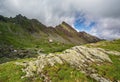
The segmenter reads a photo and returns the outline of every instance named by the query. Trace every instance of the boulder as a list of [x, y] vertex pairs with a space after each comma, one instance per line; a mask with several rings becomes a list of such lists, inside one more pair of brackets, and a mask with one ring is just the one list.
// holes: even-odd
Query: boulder
[[[66, 63], [71, 65], [69, 66], [75, 67], [75, 68], [80, 70], [83, 74], [84, 73], [94, 79], [99, 82], [111, 82], [110, 80], [103, 77], [99, 75], [98, 76], [97, 70], [93, 69], [95, 68], [89, 67], [93, 64], [99, 65], [105, 62], [112, 63], [111, 59], [109, 57], [109, 53], [113, 53], [114, 52], [110, 52], [99, 48], [90, 48], [83, 46], [76, 46], [59, 53], [51, 53], [47, 55], [39, 55], [37, 59], [34, 61], [26, 63], [28, 64], [24, 70], [25, 73], [26, 71], [26, 77], [28, 77], [33, 76], [35, 72], [38, 74], [42, 74], [43, 68], [48, 65], [53, 66], [56, 64], [62, 64]], [[116, 55], [119, 55], [118, 51], [117, 53], [116, 51]]]

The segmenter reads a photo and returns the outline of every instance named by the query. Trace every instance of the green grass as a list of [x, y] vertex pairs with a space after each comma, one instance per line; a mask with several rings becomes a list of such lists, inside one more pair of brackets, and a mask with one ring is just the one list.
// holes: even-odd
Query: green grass
[[[111, 59], [113, 63], [112, 64], [108, 63], [106, 63], [102, 65], [98, 66], [94, 64], [93, 67], [97, 69], [99, 74], [106, 77], [107, 78], [111, 79], [113, 81], [120, 80], [120, 56], [110, 55], [109, 56]], [[120, 39], [116, 40], [110, 41], [103, 41], [95, 43], [89, 44], [88, 44], [85, 46], [92, 47], [98, 47], [108, 50], [116, 51], [120, 52]]]
[[109, 41], [104, 43], [103, 45], [99, 46], [100, 47], [106, 49], [118, 51], [120, 51], [120, 38], [119, 40]]
[[[5, 22], [0, 21], [0, 48], [4, 48], [6, 50], [1, 54], [0, 52], [0, 55], [3, 55], [6, 53], [9, 54], [11, 51], [9, 49], [9, 46], [13, 46], [14, 49], [28, 49], [26, 48], [36, 49], [34, 48], [42, 49], [42, 52], [45, 53], [49, 53], [60, 52], [64, 50], [73, 46], [75, 45], [71, 44], [66, 44], [55, 42], [50, 43], [48, 40], [48, 36], [47, 33], [43, 33], [39, 32], [40, 29], [44, 30], [44, 26], [40, 24], [40, 26], [39, 27], [38, 23], [32, 25], [30, 20], [27, 20], [26, 18], [18, 16], [17, 18], [11, 20], [12, 22], [9, 21]], [[30, 58], [28, 59], [21, 59], [17, 60], [13, 58], [12, 60], [12, 56], [9, 58], [8, 59], [5, 55], [4, 57], [1, 56], [0, 61], [3, 64], [0, 64], [0, 82], [40, 82], [39, 75], [35, 77], [20, 79], [22, 78], [20, 77], [25, 75], [25, 73], [23, 73], [21, 69], [24, 67], [20, 66], [19, 66], [14, 63], [17, 62], [22, 62], [27, 60], [31, 60]], [[72, 68], [68, 65], [58, 65], [51, 67], [45, 71], [48, 71], [50, 75], [52, 80], [56, 82], [57, 81], [69, 82], [73, 82], [78, 80], [79, 81], [88, 81], [90, 80], [92, 82], [93, 80], [87, 78], [85, 75], [78, 71], [73, 68]], [[38, 36], [34, 36], [33, 30], [37, 35]], [[5, 46], [7, 46], [8, 48], [8, 50], [7, 51]], [[55, 78], [56, 72], [58, 77], [56, 77]], [[68, 30], [64, 25], [63, 27]], [[7, 63], [3, 63], [4, 62], [8, 62]], [[12, 61], [10, 62], [7, 61]], [[73, 72], [72, 74], [70, 73]], [[17, 58], [16, 56], [15, 58]], [[54, 69], [55, 67], [55, 71]]]
[[21, 77], [25, 75], [25, 74], [26, 73], [22, 72], [22, 68], [25, 68], [23, 66], [17, 65], [16, 66], [15, 62], [23, 62], [31, 60], [35, 60], [31, 58], [28, 59], [21, 59], [19, 60], [6, 63], [0, 64], [0, 82], [40, 82], [42, 81], [38, 78], [34, 79], [35, 78], [25, 78], [21, 79]]
[[42, 33], [38, 34], [40, 33], [37, 34], [41, 37], [39, 38], [37, 38], [33, 36], [33, 35], [26, 31], [27, 27], [26, 29], [20, 26], [19, 24], [9, 23], [0, 22], [0, 47], [4, 46], [5, 45], [11, 46], [9, 45], [11, 45], [15, 47], [16, 48], [21, 48], [19, 49], [24, 48], [37, 48], [35, 47], [40, 48], [42, 48], [44, 53], [46, 53], [59, 52], [71, 47], [75, 45], [69, 44], [65, 44], [59, 43], [54, 41], [53, 43], [49, 43], [48, 38], [48, 36], [42, 35], [44, 36], [39, 35]]
[[110, 55], [110, 57], [113, 62], [113, 64], [107, 63], [100, 66], [94, 65], [92, 66], [96, 69], [97, 69], [99, 74], [103, 76], [112, 80], [113, 81], [115, 81], [120, 80], [120, 56], [116, 56]]
[[85, 76], [85, 75], [78, 70], [76, 70], [76, 69], [71, 67], [70, 65], [66, 64], [61, 65], [59, 64], [55, 64], [57, 65], [50, 67], [52, 66], [48, 66], [44, 68], [44, 74], [48, 74], [49, 78], [53, 81], [51, 82], [94, 82], [94, 80]]
[[[43, 74], [48, 73], [48, 77], [49, 75], [52, 81], [53, 82], [78, 82], [76, 81], [83, 82], [96, 82], [92, 79], [87, 77], [82, 73], [74, 68], [71, 67], [67, 64], [62, 65], [58, 64], [56, 64], [56, 65], [52, 67], [50, 66], [45, 67], [43, 73], [45, 73]], [[30, 58], [32, 59], [27, 58], [29, 59], [23, 59], [19, 60], [6, 63], [0, 64], [0, 82], [41, 82], [44, 80], [40, 79], [40, 76], [39, 75], [33, 76], [35, 77], [25, 78], [21, 79], [21, 76], [24, 76], [25, 74], [21, 69], [25, 67], [18, 65], [15, 64], [15, 62], [23, 62], [33, 60], [35, 59]]]
[[[23, 22], [22, 21], [20, 22], [25, 24], [16, 24], [8, 22], [9, 23], [1, 22], [0, 23], [0, 47], [1, 47], [5, 45], [11, 46], [10, 45], [14, 46], [14, 48], [24, 49], [31, 48], [35, 48], [42, 49], [42, 52], [45, 53], [49, 53], [60, 52], [64, 50], [73, 46], [75, 46], [74, 45], [58, 43], [58, 42], [49, 43], [47, 37], [49, 36], [42, 34], [45, 36], [38, 38], [36, 38], [33, 36], [28, 32], [27, 32], [29, 28], [30, 29], [29, 25], [29, 21]], [[71, 67], [67, 64], [62, 65], [56, 64], [58, 65], [52, 66], [54, 67], [48, 66], [44, 69], [44, 73], [48, 73], [49, 76], [53, 82], [76, 82], [74, 81], [83, 82], [93, 82], [95, 81], [88, 77], [87, 77], [79, 71]], [[39, 80], [39, 75], [35, 75], [37, 76], [32, 78], [27, 78], [21, 79], [21, 76], [26, 75], [20, 70], [24, 67], [16, 65], [15, 66], [15, 62], [22, 62], [30, 59], [17, 60], [13, 60], [8, 58], [0, 58], [1, 63], [2, 62], [4, 61], [6, 62], [12, 60], [12, 62], [11, 62], [0, 64], [0, 82], [41, 82], [40, 78]], [[93, 67], [97, 69], [98, 70], [99, 74], [103, 75], [107, 78], [109, 78], [112, 80], [120, 80], [120, 57], [116, 56], [114, 56], [110, 55], [110, 57], [113, 62], [113, 64], [111, 64], [107, 63], [100, 66], [93, 65]], [[110, 50], [120, 51], [120, 38], [119, 40], [109, 41], [104, 41], [93, 44], [95, 45], [89, 45], [89, 44], [86, 46], [95, 47], [99, 47]], [[66, 29], [67, 29], [64, 25], [63, 27]], [[36, 27], [37, 31], [39, 28]]]
[[87, 44], [86, 46], [91, 47], [99, 47], [105, 49], [114, 51], [112, 50], [117, 51], [119, 51], [120, 53], [120, 39], [112, 41], [103, 41], [91, 44]]
[[18, 25], [14, 25], [13, 23], [8, 23], [0, 22], [0, 33], [1, 31], [0, 38], [0, 42], [2, 46], [2, 44], [5, 45], [3, 44], [12, 45], [15, 47], [29, 47], [33, 44], [29, 43], [31, 42], [31, 38], [33, 38], [26, 32]]
[[[0, 21], [0, 57], [3, 57], [1, 58], [0, 59], [0, 63], [3, 63], [4, 62], [16, 60], [17, 59], [15, 58], [20, 58], [18, 57], [17, 56], [16, 54], [14, 59], [12, 55], [12, 53], [10, 57], [8, 57], [5, 55], [10, 53], [12, 52], [8, 49], [11, 49], [11, 45], [13, 50], [14, 49], [20, 50], [22, 49], [27, 50], [29, 47], [31, 50], [35, 50], [37, 47], [38, 51], [40, 49], [42, 49], [42, 52], [47, 54], [49, 53], [60, 52], [64, 50], [74, 46], [73, 44], [65, 44], [57, 42], [53, 41], [55, 42], [50, 43], [48, 40], [48, 36], [46, 35], [45, 34], [45, 33], [41, 33], [41, 32], [36, 35], [39, 37], [34, 36], [34, 34], [28, 32], [27, 25], [29, 24], [24, 24], [23, 26], [21, 25], [8, 22], [7, 23], [3, 22]], [[40, 28], [36, 27], [34, 28], [38, 29]], [[42, 28], [44, 28], [43, 26]], [[42, 36], [40, 35], [42, 34]], [[6, 49], [7, 47], [7, 51]]]
[[13, 62], [8, 62], [10, 63], [0, 64], [0, 82], [21, 82], [25, 81], [25, 79], [21, 79], [21, 76], [25, 74], [21, 71], [22, 67], [22, 66], [15, 65]]
[[49, 53], [60, 52], [64, 50], [74, 46], [75, 45], [65, 44], [55, 42], [53, 43], [45, 42], [47, 43], [41, 43], [43, 44], [39, 43], [38, 48], [42, 49], [43, 51], [41, 52], [45, 53]]

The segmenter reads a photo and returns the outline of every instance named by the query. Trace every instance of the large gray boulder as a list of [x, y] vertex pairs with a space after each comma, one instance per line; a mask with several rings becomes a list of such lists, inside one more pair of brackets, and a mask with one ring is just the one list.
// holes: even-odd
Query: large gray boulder
[[120, 55], [120, 53], [118, 52], [107, 51], [100, 48], [90, 48], [83, 46], [76, 46], [69, 49], [68, 49], [60, 53], [51, 53], [47, 55], [39, 54], [38, 58], [34, 61], [27, 62], [26, 67], [23, 71], [26, 72], [26, 76], [24, 77], [29, 77], [34, 76], [34, 73], [40, 74], [42, 78], [43, 74], [42, 72], [44, 67], [48, 65], [54, 66], [56, 64], [62, 64], [67, 63], [71, 65], [69, 66], [75, 67], [75, 68], [80, 70], [83, 74], [84, 73], [94, 79], [99, 82], [111, 82], [110, 80], [103, 77], [99, 75], [98, 76], [97, 70], [93, 69], [95, 68], [90, 67], [93, 63], [99, 65], [105, 62], [112, 63], [111, 59], [109, 58], [109, 54], [114, 53], [116, 55]]

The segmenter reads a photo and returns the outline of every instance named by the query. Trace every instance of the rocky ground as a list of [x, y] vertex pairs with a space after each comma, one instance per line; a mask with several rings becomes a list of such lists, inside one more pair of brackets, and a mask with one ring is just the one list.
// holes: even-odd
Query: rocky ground
[[11, 61], [19, 59], [28, 58], [37, 57], [36, 53], [37, 55], [37, 50], [39, 49], [29, 49], [31, 48], [27, 49], [17, 49], [16, 47], [16, 49], [11, 46], [7, 46], [1, 47], [0, 45], [0, 64]]
[[95, 64], [99, 66], [99, 65], [103, 65], [102, 64], [107, 62], [108, 63], [112, 64], [112, 60], [109, 58], [109, 54], [113, 54], [119, 56], [120, 56], [120, 52], [112, 51], [107, 51], [103, 49], [99, 48], [90, 48], [83, 46], [76, 46], [69, 49], [68, 49], [60, 53], [51, 53], [47, 55], [45, 54], [39, 53], [39, 50], [38, 53], [39, 55], [37, 59], [33, 61], [28, 62], [18, 63], [16, 62], [17, 65], [23, 65], [25, 68], [22, 70], [27, 74], [24, 76], [22, 76], [22, 78], [27, 77], [32, 77], [36, 75], [36, 74], [40, 75], [40, 78], [44, 78], [44, 82], [51, 82], [51, 81], [48, 76], [43, 73], [43, 69], [47, 66], [53, 66], [57, 64], [64, 64], [66, 63], [70, 65], [70, 66], [75, 68], [75, 69], [80, 71], [91, 78], [92, 78], [98, 82], [113, 82], [110, 79], [106, 78], [103, 76], [99, 75], [96, 69], [91, 66], [94, 64]]

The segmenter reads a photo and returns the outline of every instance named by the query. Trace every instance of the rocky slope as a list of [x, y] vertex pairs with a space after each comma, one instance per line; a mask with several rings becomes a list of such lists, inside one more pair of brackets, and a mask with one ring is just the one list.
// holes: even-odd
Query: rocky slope
[[[89, 36], [88, 36], [89, 34], [85, 33], [86, 34], [81, 34], [74, 29], [74, 28], [67, 24], [68, 23], [63, 22], [59, 25], [55, 27], [48, 27], [39, 22], [38, 20], [34, 19], [29, 19], [26, 17], [19, 14], [19, 15], [15, 16], [17, 17], [11, 18], [13, 17], [8, 18], [6, 17], [0, 16], [0, 43], [9, 44], [14, 45], [12, 46], [16, 45], [9, 40], [12, 39], [21, 44], [24, 44], [17, 41], [20, 41], [17, 38], [17, 36], [20, 40], [23, 39], [27, 40], [27, 39], [35, 41], [37, 40], [38, 41], [45, 41], [49, 42], [49, 40], [52, 40], [52, 42], [58, 42], [66, 44], [82, 44], [87, 43], [100, 41], [100, 39], [91, 35]], [[87, 35], [87, 40], [85, 39], [86, 37]], [[85, 38], [83, 38], [84, 36], [85, 36]], [[12, 38], [13, 37], [14, 37], [16, 38]], [[31, 43], [33, 43], [32, 41]], [[4, 36], [1, 36], [2, 35]]]
[[[4, 61], [0, 61], [0, 64], [1, 63], [6, 62], [6, 58], [8, 60], [13, 60], [18, 58], [35, 57], [35, 55], [37, 53], [34, 53], [36, 49], [43, 49], [41, 50], [45, 53], [55, 52], [59, 52], [74, 46], [77, 45], [94, 42], [97, 42], [101, 40], [101, 39], [98, 38], [93, 36], [86, 33], [84, 34], [79, 34], [82, 32], [78, 32], [73, 28], [69, 25], [67, 23], [63, 22], [59, 25], [55, 27], [48, 27], [39, 22], [38, 20], [34, 19], [29, 19], [26, 17], [19, 14], [20, 15], [16, 15], [16, 17], [12, 18], [11, 16], [10, 18], [6, 17], [0, 15], [0, 58], [1, 56], [0, 60], [2, 59]], [[14, 50], [16, 51], [17, 49], [17, 52], [14, 52]], [[33, 52], [34, 54], [32, 54]]]
[[16, 62], [17, 65], [22, 65], [26, 68], [22, 70], [27, 74], [21, 78], [28, 77], [35, 77], [37, 73], [39, 76], [40, 74], [40, 78], [44, 78], [43, 82], [51, 82], [50, 76], [47, 75], [43, 72], [45, 67], [48, 66], [53, 66], [57, 64], [61, 64], [64, 65], [65, 63], [69, 64], [69, 65], [77, 70], [78, 70], [85, 74], [85, 75], [90, 77], [91, 78], [92, 78], [98, 82], [113, 82], [110, 79], [103, 76], [99, 74], [97, 70], [91, 66], [94, 65], [99, 66], [105, 63], [113, 64], [111, 63], [113, 63], [111, 59], [109, 57], [110, 54], [118, 56], [120, 56], [120, 52], [114, 51], [110, 51], [99, 48], [90, 48], [83, 46], [76, 46], [59, 53], [53, 53], [46, 55], [47, 54], [43, 54], [39, 52], [38, 53], [39, 55], [37, 59], [33, 61], [21, 63], [18, 63]]

